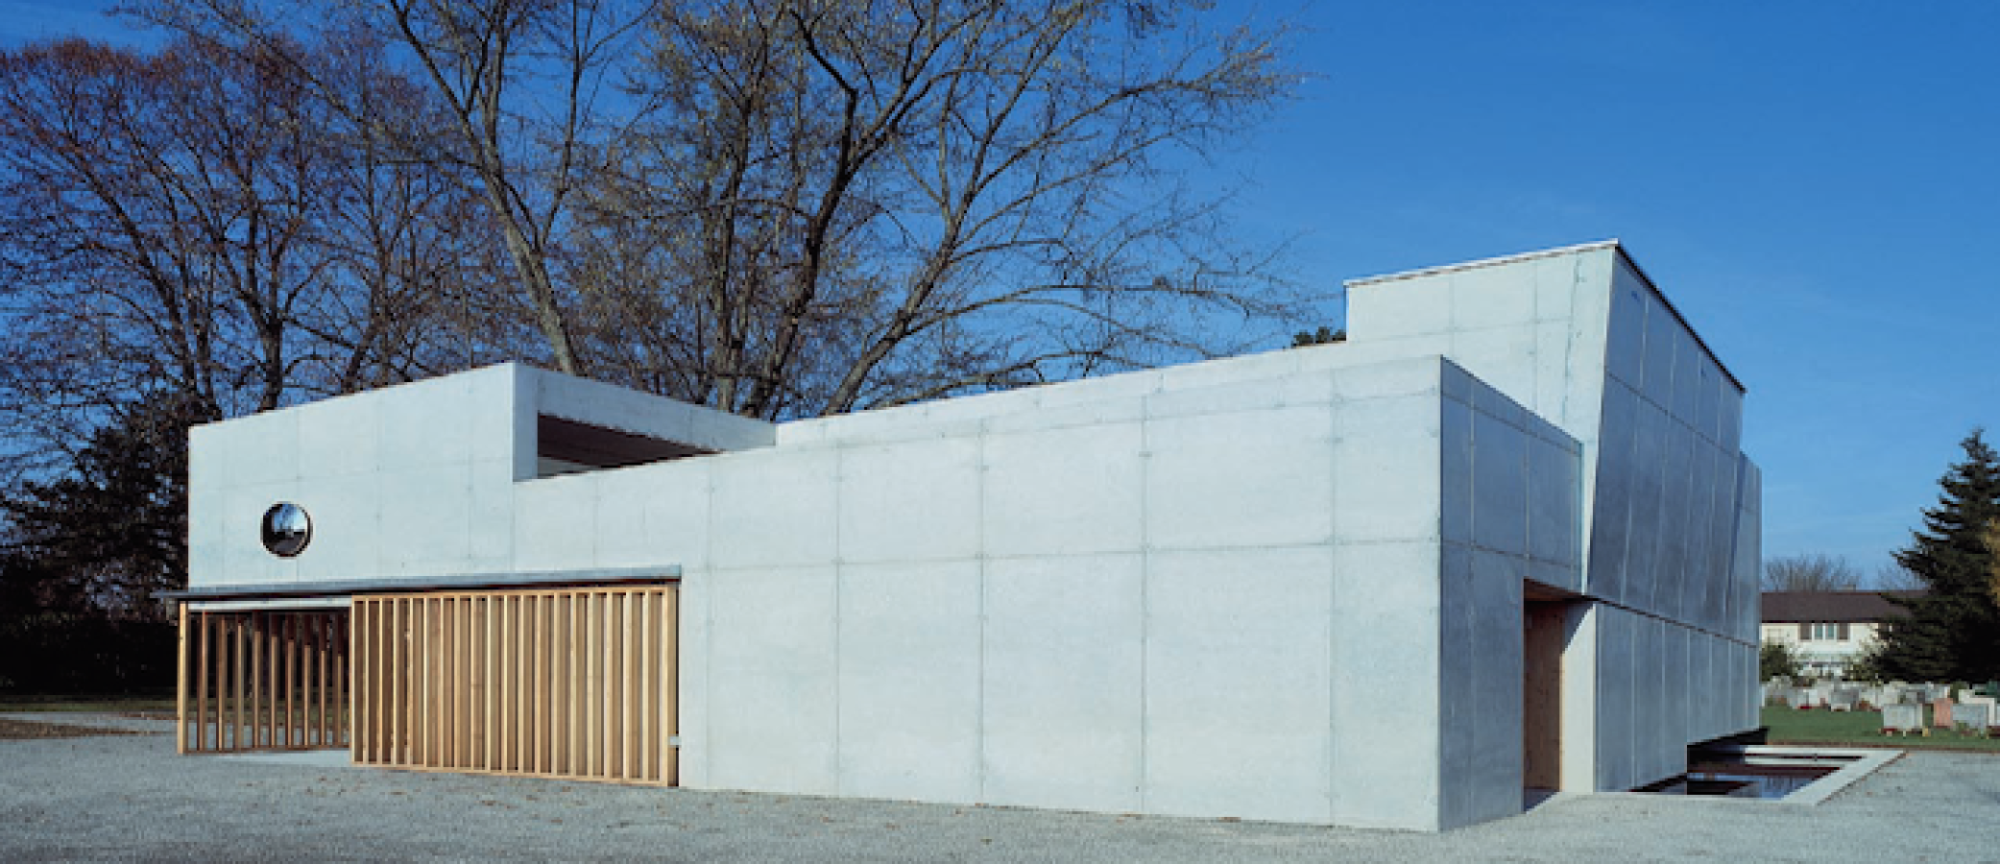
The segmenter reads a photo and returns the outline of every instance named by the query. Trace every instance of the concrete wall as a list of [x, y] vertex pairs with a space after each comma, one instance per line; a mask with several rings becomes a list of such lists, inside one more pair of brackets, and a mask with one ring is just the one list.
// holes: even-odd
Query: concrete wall
[[[732, 450], [771, 446], [775, 426], [528, 367], [507, 364], [197, 427], [190, 432], [190, 584], [195, 587], [431, 577], [443, 575], [673, 564], [647, 532], [668, 531], [676, 501], [673, 491], [654, 494], [639, 473], [607, 479], [630, 496], [600, 512], [563, 503], [550, 508], [548, 496], [515, 481], [536, 476], [536, 415], [546, 414], [711, 449]], [[272, 556], [262, 546], [258, 528], [265, 510], [281, 500], [299, 503], [312, 515], [313, 536], [307, 553], [291, 559]], [[599, 544], [595, 525], [601, 514], [609, 529]]]
[[[617, 538], [641, 536], [683, 567], [682, 781], [697, 787], [1436, 829], [1519, 811], [1519, 670], [1486, 640], [1520, 640], [1521, 579], [1580, 585], [1576, 442], [1448, 363], [1433, 358], [1222, 382], [1166, 374], [1124, 394], [1042, 411], [938, 416], [926, 406], [787, 426], [793, 446], [521, 483], [524, 521], [567, 518], [574, 545], [535, 554], [612, 566]], [[652, 503], [621, 529], [604, 515], [635, 499]]]
[[[1754, 466], [1739, 453], [1743, 391], [1647, 278], [1615, 244], [1607, 243], [1351, 282], [1349, 320], [1355, 348], [1440, 352], [1577, 440], [1582, 447], [1584, 512], [1578, 526], [1586, 563], [1583, 585], [1563, 586], [1607, 607], [1601, 616], [1578, 611], [1565, 664], [1564, 787], [1579, 789], [1625, 789], [1680, 772], [1685, 744], [1756, 727], [1754, 671], [1756, 608], [1757, 485]], [[1701, 683], [1692, 691], [1656, 686], [1661, 681]]]
[[1441, 827], [1453, 827], [1520, 813], [1523, 779], [1523, 591], [1529, 582], [1573, 593], [1582, 587], [1580, 520], [1582, 467], [1579, 444], [1559, 429], [1454, 366], [1446, 364], [1442, 410], [1442, 492], [1439, 639]]
[[[196, 585], [680, 565], [683, 574], [682, 765], [688, 786], [1436, 829], [1517, 813], [1521, 792], [1523, 592], [1574, 596], [1564, 657], [1562, 785], [1569, 789], [1624, 789], [1677, 771], [1684, 744], [1754, 727], [1759, 474], [1738, 451], [1741, 391], [1615, 245], [1597, 245], [1354, 283], [1350, 342], [772, 427], [516, 366], [490, 369], [200, 428], [193, 434], [193, 560]], [[716, 455], [534, 480], [538, 413], [724, 450]], [[254, 534], [263, 510], [279, 499], [301, 502], [315, 517], [313, 547], [295, 560], [266, 555]]]

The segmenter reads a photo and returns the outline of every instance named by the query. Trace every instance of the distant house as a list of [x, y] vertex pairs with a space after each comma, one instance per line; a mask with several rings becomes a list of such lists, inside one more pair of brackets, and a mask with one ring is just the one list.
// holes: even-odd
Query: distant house
[[1875, 644], [1881, 622], [1908, 615], [1904, 609], [1890, 601], [1887, 596], [1906, 596], [1914, 592], [1835, 591], [1827, 592], [1763, 592], [1761, 641], [1791, 645], [1800, 659], [1802, 672], [1809, 676], [1846, 677], [1856, 660]]

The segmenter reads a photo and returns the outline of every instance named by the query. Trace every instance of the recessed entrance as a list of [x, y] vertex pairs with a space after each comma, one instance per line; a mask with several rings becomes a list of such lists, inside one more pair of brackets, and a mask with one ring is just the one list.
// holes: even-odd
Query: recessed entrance
[[1565, 599], [1538, 599], [1531, 583], [1524, 599], [1523, 630], [1523, 786], [1528, 789], [1554, 791], [1560, 787], [1562, 734], [1562, 656], [1566, 641], [1566, 617], [1572, 603]]

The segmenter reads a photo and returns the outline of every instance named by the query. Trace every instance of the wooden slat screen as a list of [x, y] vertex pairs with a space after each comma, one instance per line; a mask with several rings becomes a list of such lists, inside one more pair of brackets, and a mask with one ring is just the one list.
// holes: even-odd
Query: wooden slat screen
[[281, 611], [190, 611], [184, 604], [180, 611], [180, 653], [177, 698], [177, 748], [181, 753], [262, 750], [328, 749], [347, 747], [347, 610]]
[[359, 764], [664, 784], [676, 782], [676, 753], [669, 740], [676, 733], [677, 589], [670, 585], [358, 596], [353, 601], [354, 760]]

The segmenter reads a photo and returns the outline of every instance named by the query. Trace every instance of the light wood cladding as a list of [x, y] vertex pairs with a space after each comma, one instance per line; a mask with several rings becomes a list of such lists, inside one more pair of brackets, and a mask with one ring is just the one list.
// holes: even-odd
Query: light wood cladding
[[677, 587], [668, 585], [356, 596], [352, 601], [354, 718], [353, 753], [356, 763], [394, 767], [513, 774], [670, 785], [677, 781], [676, 712]]
[[1569, 603], [1528, 601], [1524, 604], [1523, 755], [1523, 785], [1530, 788], [1555, 789], [1560, 787], [1562, 730], [1561, 725], [1561, 675], [1567, 612], [1572, 607]]
[[194, 611], [181, 607], [176, 747], [182, 753], [340, 748], [347, 746], [347, 615], [345, 611]]

